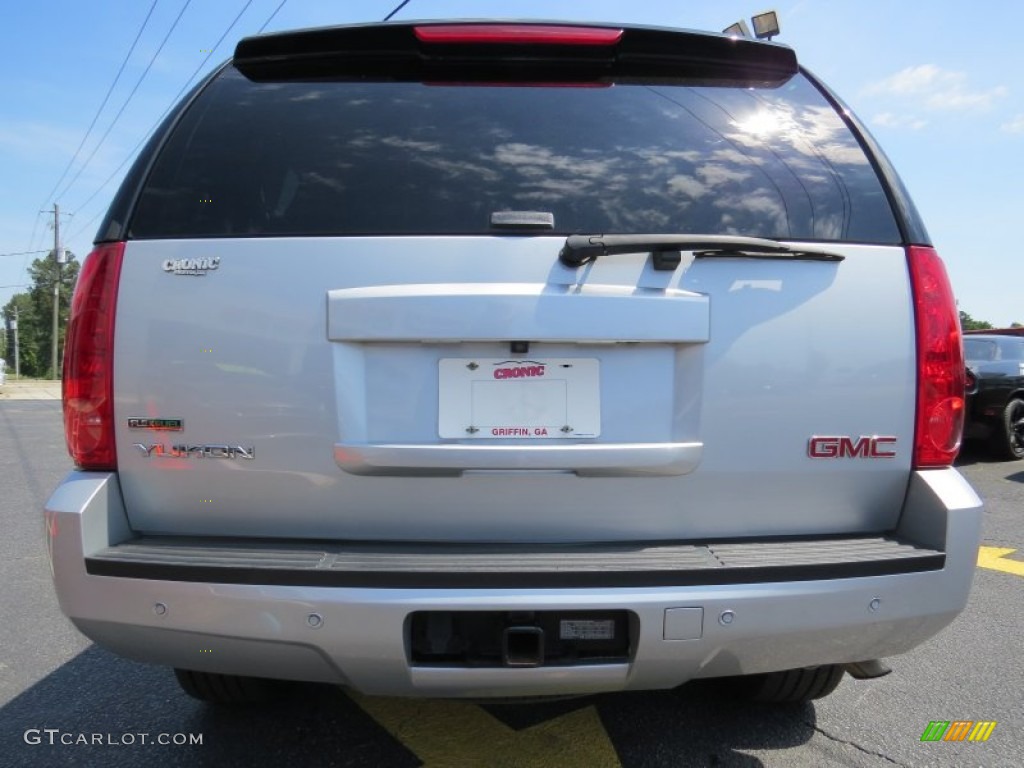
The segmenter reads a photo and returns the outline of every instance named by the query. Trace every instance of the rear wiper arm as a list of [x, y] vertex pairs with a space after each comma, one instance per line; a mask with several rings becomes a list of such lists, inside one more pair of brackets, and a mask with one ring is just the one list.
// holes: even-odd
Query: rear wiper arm
[[751, 258], [837, 262], [844, 260], [842, 255], [824, 251], [790, 247], [774, 240], [737, 236], [701, 235], [569, 235], [559, 255], [560, 261], [568, 267], [579, 267], [605, 255], [651, 252], [654, 256], [654, 269], [674, 270], [681, 262], [680, 251], [692, 251], [695, 258]]

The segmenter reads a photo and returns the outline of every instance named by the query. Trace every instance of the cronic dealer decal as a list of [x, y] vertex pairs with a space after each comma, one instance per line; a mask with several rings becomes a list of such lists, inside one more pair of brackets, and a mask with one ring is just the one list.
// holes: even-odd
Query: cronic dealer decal
[[219, 269], [220, 257], [205, 257], [203, 258], [173, 259], [167, 259], [162, 262], [163, 271], [179, 275], [204, 276], [209, 271]]

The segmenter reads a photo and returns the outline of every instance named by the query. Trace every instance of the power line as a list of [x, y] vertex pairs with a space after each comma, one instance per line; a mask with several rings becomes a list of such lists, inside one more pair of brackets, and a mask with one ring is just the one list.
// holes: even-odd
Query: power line
[[[215, 45], [211, 48], [210, 52], [192, 73], [148, 131], [129, 153], [117, 168], [89, 196], [85, 201], [76, 208], [76, 212], [85, 208], [120, 172], [149, 138], [176, 104], [181, 96], [190, 85], [196, 76], [233, 28], [253, 0], [249, 0], [222, 34]], [[100, 211], [91, 219], [76, 230], [74, 234], [69, 236], [70, 240], [79, 236], [101, 216], [104, 211]], [[282, 0], [259, 29], [261, 33], [288, 1]]]
[[19, 256], [35, 254], [40, 253], [50, 253], [49, 249], [44, 249], [42, 250], [34, 250], [18, 252], [6, 253], [0, 254], [0, 257]]
[[132, 99], [171, 35], [190, 4], [192, 0], [187, 0], [147, 65], [145, 69], [98, 143], [93, 149], [89, 156], [78, 170], [71, 182], [59, 193], [58, 197], [63, 197], [76, 182], [104, 142]]
[[[39, 221], [42, 214], [41, 209], [37, 214], [35, 219], [29, 241], [26, 245], [27, 248], [32, 248], [34, 242]], [[45, 204], [45, 200], [42, 204], [41, 205]]]
[[[172, 99], [170, 105], [159, 118], [154, 126], [159, 125], [163, 118], [178, 101], [178, 100], [205, 65], [251, 4], [253, 0], [248, 0], [214, 45], [210, 49], [206, 56], [195, 69], [187, 79], [182, 87]], [[271, 17], [278, 12], [275, 10]], [[278, 11], [284, 3], [283, 3], [278, 7]]]
[[259, 29], [256, 34], [262, 33], [265, 28], [283, 7], [286, 4], [287, 0], [282, 0], [282, 1]]
[[69, 241], [75, 239], [88, 229], [105, 211], [101, 209], [94, 217], [84, 224], [71, 235], [67, 236]]
[[80, 153], [91, 133], [100, 115], [105, 107], [131, 56], [156, 7], [158, 0], [154, 0], [147, 14], [104, 97], [81, 141], [58, 180], [40, 205], [45, 205], [52, 195], [64, 180]]
[[392, 16], [400, 10], [410, 4], [410, 0], [402, 0], [393, 10], [384, 17], [385, 22], [390, 22]]

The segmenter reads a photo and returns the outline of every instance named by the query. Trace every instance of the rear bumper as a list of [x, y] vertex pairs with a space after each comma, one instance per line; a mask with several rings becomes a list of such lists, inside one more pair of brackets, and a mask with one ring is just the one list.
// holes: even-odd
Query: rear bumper
[[[143, 566], [141, 579], [122, 563], [110, 568], [110, 547], [132, 540], [115, 474], [71, 473], [46, 506], [47, 533], [56, 588], [62, 609], [82, 632], [102, 646], [133, 659], [196, 670], [345, 684], [372, 694], [440, 696], [513, 696], [674, 687], [693, 678], [741, 674], [884, 657], [908, 651], [946, 626], [965, 606], [974, 570], [981, 523], [981, 502], [955, 469], [915, 473], [895, 539], [913, 542], [921, 550], [891, 567], [878, 565], [879, 553], [865, 571], [850, 565], [830, 573], [809, 560], [803, 572], [791, 562], [775, 572], [744, 563], [749, 582], [717, 567], [704, 570], [708, 578], [659, 572], [658, 578], [624, 578], [620, 587], [605, 581], [526, 579], [485, 579], [470, 587], [432, 578], [385, 581], [378, 587], [300, 577], [235, 578], [222, 581], [182, 580], [182, 562], [157, 563], [171, 553], [135, 553], [128, 566]], [[414, 611], [535, 611], [628, 610], [637, 618], [628, 662], [527, 668], [414, 665], [410, 660], [408, 623]]]

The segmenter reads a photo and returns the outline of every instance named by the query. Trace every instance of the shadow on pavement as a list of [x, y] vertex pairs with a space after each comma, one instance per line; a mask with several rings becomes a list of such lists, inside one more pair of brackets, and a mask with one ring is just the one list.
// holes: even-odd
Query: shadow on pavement
[[[280, 766], [288, 765], [414, 768], [421, 761], [337, 687], [312, 685], [286, 685], [280, 702], [257, 708], [214, 708], [190, 699], [179, 689], [170, 670], [123, 660], [93, 646], [0, 708], [0, 764], [7, 766], [198, 766], [215, 765]], [[814, 735], [814, 707], [774, 708], [737, 703], [721, 696], [713, 684], [700, 682], [677, 691], [613, 694], [545, 702], [485, 704], [482, 709], [516, 732], [593, 705], [624, 766], [760, 766], [763, 762], [741, 750], [776, 750], [804, 744]], [[155, 744], [159, 734], [201, 734], [202, 745]], [[505, 754], [496, 765], [538, 765], [534, 759], [520, 764], [514, 754]], [[148, 734], [149, 744], [143, 744], [141, 734]], [[43, 729], [58, 729], [52, 736]]]
[[968, 466], [980, 463], [987, 463], [990, 459], [988, 455], [987, 445], [971, 441], [965, 441], [962, 445], [959, 453], [955, 461], [955, 466]]
[[691, 766], [736, 766], [754, 768], [764, 765], [761, 760], [743, 752], [794, 748], [808, 742], [815, 733], [816, 715], [813, 705], [778, 707], [746, 703], [730, 698], [715, 681], [695, 681], [678, 690], [609, 694], [541, 705], [486, 705], [486, 709], [507, 724], [518, 729], [529, 727], [582, 706], [596, 705], [606, 730], [616, 748], [622, 765], [627, 768], [681, 768]]
[[955, 462], [955, 466], [960, 467], [979, 465], [991, 465], [993, 469], [1005, 468], [1007, 473], [1004, 479], [1015, 482], [1024, 482], [1024, 460], [1013, 461], [994, 457], [988, 445], [974, 441], [969, 441], [964, 443]]

